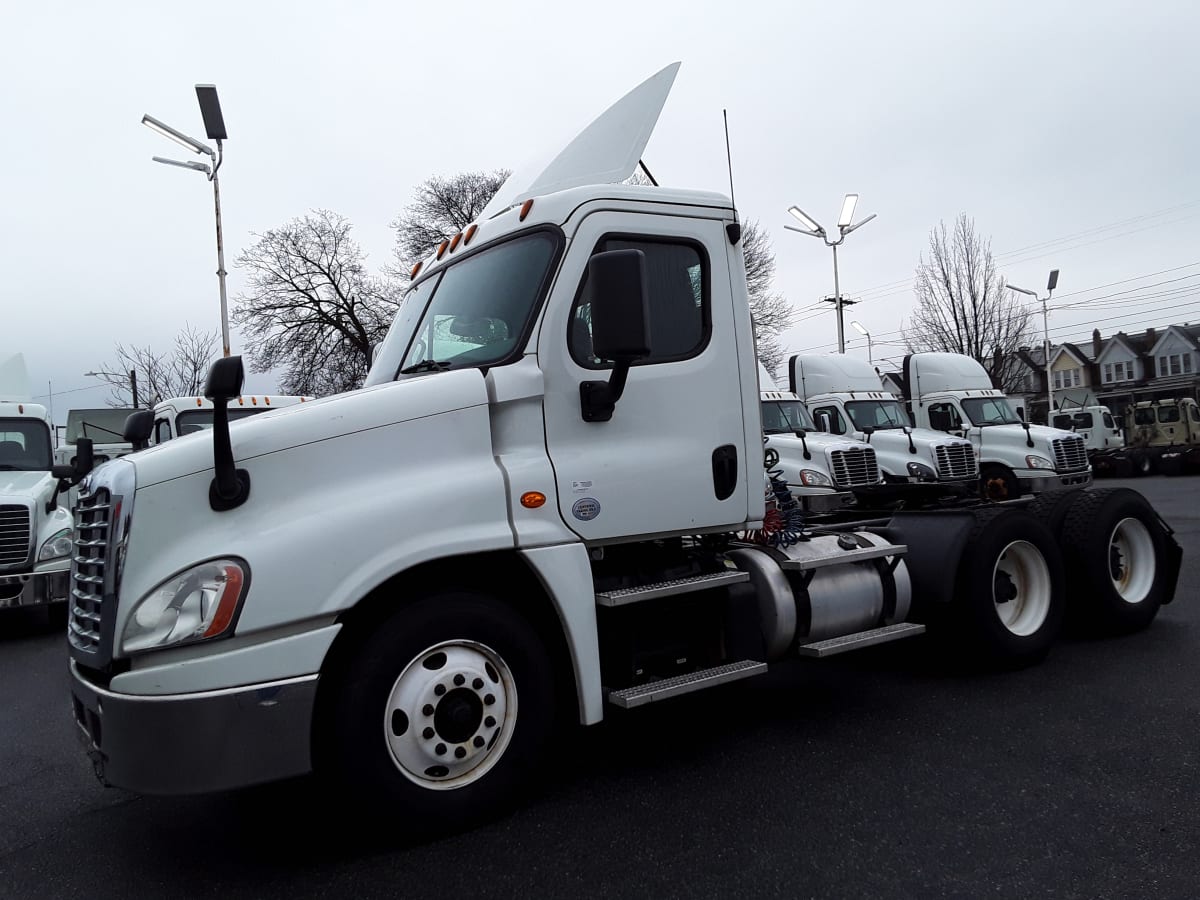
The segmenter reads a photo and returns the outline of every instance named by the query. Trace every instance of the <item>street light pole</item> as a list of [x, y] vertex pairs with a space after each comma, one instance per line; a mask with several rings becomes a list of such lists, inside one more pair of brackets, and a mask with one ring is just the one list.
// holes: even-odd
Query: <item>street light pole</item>
[[1036, 292], [1009, 284], [1006, 286], [1012, 291], [1030, 296], [1041, 302], [1043, 315], [1044, 343], [1044, 360], [1047, 388], [1048, 409], [1047, 414], [1047, 424], [1051, 424], [1054, 408], [1054, 392], [1051, 367], [1050, 351], [1051, 347], [1048, 329], [1048, 303], [1057, 284], [1059, 273], [1059, 269], [1050, 271], [1047, 284], [1047, 296], [1041, 299]]
[[838, 353], [844, 354], [845, 350], [843, 315], [843, 300], [841, 295], [837, 257], [837, 248], [848, 235], [876, 217], [873, 213], [855, 224], [851, 224], [854, 211], [858, 198], [858, 194], [846, 194], [838, 223], [838, 238], [831, 241], [825, 229], [795, 205], [789, 207], [788, 212], [802, 224], [803, 228], [785, 225], [786, 229], [822, 239], [827, 246], [832, 248], [835, 289], [834, 301], [837, 319]]
[[192, 152], [207, 155], [212, 163], [211, 167], [205, 164], [196, 162], [184, 162], [158, 157], [152, 157], [157, 162], [203, 172], [213, 185], [216, 228], [221, 324], [224, 357], [230, 356], [230, 345], [227, 304], [226, 272], [224, 264], [222, 224], [218, 173], [223, 160], [223, 142], [227, 137], [215, 85], [196, 85], [195, 88], [206, 130], [206, 136], [216, 144], [216, 151], [199, 141], [148, 115], [143, 116], [142, 123], [163, 136], [173, 140]]

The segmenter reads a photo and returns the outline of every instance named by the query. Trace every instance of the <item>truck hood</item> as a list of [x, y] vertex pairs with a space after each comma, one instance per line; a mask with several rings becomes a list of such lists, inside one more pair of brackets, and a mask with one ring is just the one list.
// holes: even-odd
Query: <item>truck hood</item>
[[802, 452], [805, 441], [810, 450], [833, 448], [844, 449], [854, 447], [865, 447], [864, 442], [857, 440], [851, 436], [842, 436], [823, 432], [811, 431], [806, 434], [804, 441], [792, 434], [778, 434], [768, 435], [769, 444], [782, 451], [786, 449]]
[[0, 503], [24, 503], [31, 500], [44, 502], [53, 490], [56, 482], [49, 471], [13, 471], [5, 470], [0, 472]]
[[[300, 446], [474, 406], [487, 405], [487, 394], [483, 374], [475, 368], [436, 373], [380, 385], [253, 415], [229, 424], [235, 461], [239, 463]], [[123, 458], [136, 465], [138, 489], [213, 468], [212, 431], [208, 430], [175, 439]]]

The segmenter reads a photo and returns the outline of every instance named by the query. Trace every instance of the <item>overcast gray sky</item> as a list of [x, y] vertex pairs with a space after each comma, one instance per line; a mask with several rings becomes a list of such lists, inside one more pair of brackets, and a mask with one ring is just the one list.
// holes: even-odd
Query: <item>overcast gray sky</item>
[[[243, 280], [231, 261], [254, 233], [321, 206], [349, 217], [375, 268], [390, 258], [392, 218], [430, 174], [514, 166], [536, 148], [580, 127], [633, 85], [676, 58], [684, 63], [645, 159], [662, 184], [728, 191], [720, 110], [729, 108], [738, 206], [766, 227], [778, 252], [778, 287], [800, 310], [832, 291], [830, 253], [818, 241], [783, 230], [791, 202], [831, 225], [848, 190], [861, 193], [859, 211], [879, 217], [849, 238], [840, 256], [844, 295], [871, 297], [851, 313], [877, 336], [876, 356], [903, 353], [889, 341], [911, 307], [911, 277], [932, 225], [966, 211], [992, 243], [1011, 282], [1041, 289], [1049, 267], [1059, 267], [1063, 295], [1142, 275], [1122, 288], [1181, 278], [1166, 288], [1200, 285], [1200, 177], [1197, 173], [1200, 5], [1181, 2], [778, 2], [436, 3], [160, 3], [25, 4], [6, 11], [0, 120], [6, 124], [0, 182], [0, 257], [4, 258], [0, 351], [24, 351], [37, 393], [53, 382], [56, 421], [72, 406], [102, 405], [107, 394], [82, 374], [110, 360], [116, 341], [166, 347], [183, 325], [219, 326], [211, 189], [200, 174], [152, 164], [151, 155], [184, 155], [138, 122], [144, 112], [202, 137], [193, 84], [217, 84], [230, 137], [221, 176], [231, 296]], [[1053, 314], [1052, 337], [1081, 339], [1099, 317], [1103, 329], [1200, 319], [1200, 288], [1140, 302], [1150, 287], [1120, 305], [1105, 302]], [[786, 335], [788, 350], [833, 349], [833, 317], [805, 318]], [[865, 342], [849, 329], [851, 353], [865, 353]], [[261, 375], [248, 388], [274, 390]]]

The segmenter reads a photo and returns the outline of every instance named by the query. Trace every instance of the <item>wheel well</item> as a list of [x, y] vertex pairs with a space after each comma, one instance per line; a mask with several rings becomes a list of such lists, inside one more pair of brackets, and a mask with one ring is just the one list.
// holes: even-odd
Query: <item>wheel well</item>
[[549, 595], [527, 563], [513, 550], [441, 558], [425, 562], [397, 574], [380, 584], [337, 618], [343, 627], [331, 646], [322, 666], [314, 723], [320, 721], [323, 705], [331, 691], [320, 686], [336, 684], [347, 663], [374, 628], [412, 602], [432, 592], [453, 589], [476, 590], [491, 596], [520, 615], [533, 626], [550, 654], [555, 670], [555, 681], [564, 722], [578, 721], [578, 704], [575, 675], [561, 621]]

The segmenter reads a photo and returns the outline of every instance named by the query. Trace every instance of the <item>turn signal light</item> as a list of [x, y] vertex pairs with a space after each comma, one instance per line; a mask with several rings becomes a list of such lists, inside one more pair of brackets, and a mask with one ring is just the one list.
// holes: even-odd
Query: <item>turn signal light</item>
[[532, 198], [525, 201], [522, 205], [519, 217], [519, 221], [524, 221], [528, 215], [532, 208], [534, 201]]
[[546, 501], [546, 497], [543, 493], [536, 491], [530, 491], [523, 494], [520, 501], [523, 507], [530, 509], [535, 509], [544, 505]]

